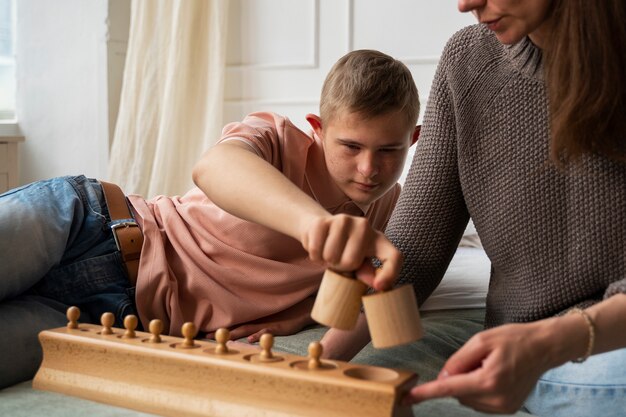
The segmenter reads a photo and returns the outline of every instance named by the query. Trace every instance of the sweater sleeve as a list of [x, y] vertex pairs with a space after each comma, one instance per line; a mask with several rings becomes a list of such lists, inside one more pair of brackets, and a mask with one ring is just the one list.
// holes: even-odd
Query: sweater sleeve
[[626, 294], [626, 278], [623, 279], [615, 282], [614, 282], [608, 286], [607, 290], [605, 291], [604, 298], [605, 299], [617, 294], [620, 293]]
[[396, 208], [385, 232], [392, 242], [404, 255], [403, 267], [397, 285], [410, 283], [414, 286], [419, 306], [425, 301], [439, 284], [452, 258], [469, 218], [459, 179], [457, 160], [457, 145], [454, 98], [448, 83], [448, 71], [457, 54], [453, 37], [445, 49], [436, 72], [425, 113], [421, 134], [410, 169]]

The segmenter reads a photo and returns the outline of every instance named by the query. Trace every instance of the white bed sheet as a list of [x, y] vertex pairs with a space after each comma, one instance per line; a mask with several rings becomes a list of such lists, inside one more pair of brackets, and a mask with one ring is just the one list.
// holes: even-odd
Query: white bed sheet
[[420, 308], [421, 311], [474, 308], [484, 308], [489, 281], [491, 264], [489, 259], [482, 248], [459, 247], [456, 252], [440, 284], [433, 293]]

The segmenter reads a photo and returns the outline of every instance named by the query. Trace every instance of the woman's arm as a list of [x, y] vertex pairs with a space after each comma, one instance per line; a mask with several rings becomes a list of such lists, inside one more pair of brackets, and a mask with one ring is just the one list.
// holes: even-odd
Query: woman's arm
[[453, 98], [449, 82], [450, 70], [456, 63], [459, 43], [450, 41], [444, 49], [432, 84], [420, 134], [411, 166], [397, 204], [385, 232], [389, 239], [402, 253], [404, 257], [403, 267], [398, 280], [398, 285], [409, 283], [413, 285], [416, 293], [418, 304], [422, 305], [439, 284], [455, 252], [464, 230], [469, 220], [469, 215], [465, 202], [458, 169], [458, 156], [457, 107]]
[[[513, 413], [519, 409], [542, 374], [550, 369], [584, 356], [587, 350], [590, 336], [589, 325], [581, 314], [567, 314], [531, 323], [505, 325], [481, 332], [474, 336], [446, 362], [437, 380], [415, 387], [405, 399], [407, 403], [416, 403], [430, 399], [447, 396], [455, 397], [463, 404], [480, 411], [506, 413]], [[592, 353], [596, 354], [626, 347], [626, 294], [617, 294], [585, 310], [594, 323], [595, 335]]]

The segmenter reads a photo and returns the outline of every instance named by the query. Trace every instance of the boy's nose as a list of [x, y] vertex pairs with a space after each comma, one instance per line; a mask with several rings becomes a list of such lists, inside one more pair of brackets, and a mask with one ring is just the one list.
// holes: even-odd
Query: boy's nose
[[358, 163], [358, 172], [366, 178], [371, 178], [378, 173], [378, 165], [375, 156], [371, 153], [367, 152], [363, 152], [360, 156]]

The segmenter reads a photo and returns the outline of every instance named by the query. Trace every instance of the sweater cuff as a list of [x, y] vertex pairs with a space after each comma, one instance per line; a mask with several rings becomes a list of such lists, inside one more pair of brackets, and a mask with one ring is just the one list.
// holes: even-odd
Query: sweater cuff
[[606, 299], [614, 295], [621, 293], [626, 294], [626, 278], [619, 281], [614, 282], [609, 285], [606, 290], [603, 298]]

